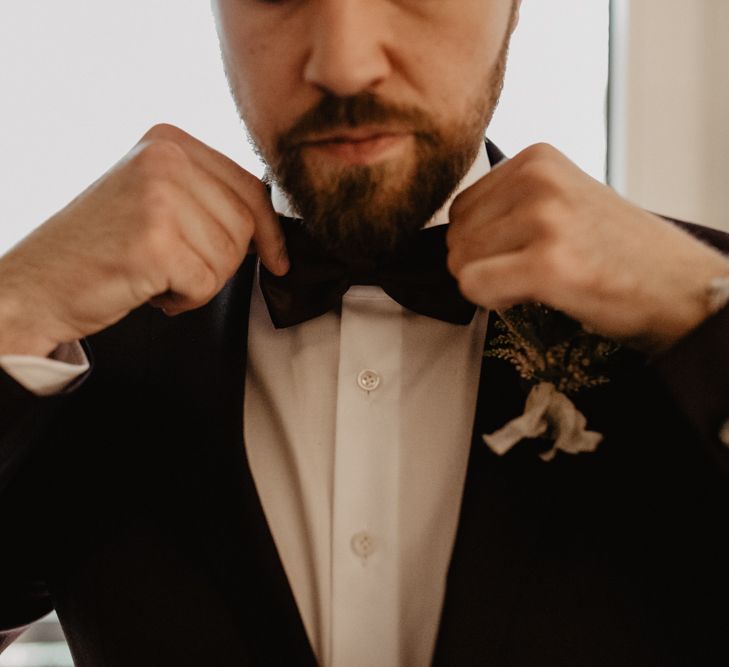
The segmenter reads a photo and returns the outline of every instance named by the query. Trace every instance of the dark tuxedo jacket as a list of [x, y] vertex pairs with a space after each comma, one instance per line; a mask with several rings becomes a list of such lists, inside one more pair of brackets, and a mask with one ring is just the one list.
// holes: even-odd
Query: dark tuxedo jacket
[[[198, 310], [171, 319], [145, 305], [112, 327], [83, 342], [94, 368], [63, 394], [44, 398], [32, 394], [0, 371], [0, 641], [11, 642], [27, 624], [56, 608], [77, 665], [86, 667], [308, 665], [316, 663], [255, 488], [242, 439], [248, 313], [254, 266], [249, 258], [213, 302]], [[434, 659], [436, 665], [540, 666], [647, 665], [729, 665], [729, 451], [716, 434], [729, 414], [729, 309], [723, 309], [662, 357], [648, 360], [637, 355], [616, 368], [609, 384], [585, 391], [575, 400], [588, 418], [588, 427], [607, 436], [596, 452], [542, 462], [537, 455], [544, 442], [526, 440], [502, 458], [492, 454], [480, 438], [522, 411], [526, 389], [508, 363], [488, 358], [483, 361], [467, 476]], [[729, 251], [729, 236], [692, 226], [690, 231]]]

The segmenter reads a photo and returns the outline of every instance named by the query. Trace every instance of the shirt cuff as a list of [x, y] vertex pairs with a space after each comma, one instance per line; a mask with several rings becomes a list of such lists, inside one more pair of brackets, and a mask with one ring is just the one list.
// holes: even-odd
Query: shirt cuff
[[58, 393], [90, 368], [89, 360], [78, 341], [59, 345], [48, 357], [41, 357], [26, 355], [0, 355], [0, 367], [15, 380], [28, 390], [40, 396], [47, 396]]

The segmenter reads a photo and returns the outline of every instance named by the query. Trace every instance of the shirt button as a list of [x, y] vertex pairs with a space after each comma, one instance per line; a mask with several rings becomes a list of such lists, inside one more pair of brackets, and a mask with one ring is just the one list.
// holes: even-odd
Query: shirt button
[[719, 431], [718, 436], [723, 445], [729, 448], [729, 419], [727, 419], [722, 425]]
[[360, 388], [366, 391], [374, 391], [379, 385], [381, 380], [379, 374], [372, 370], [367, 369], [362, 371], [358, 374], [357, 383]]
[[373, 554], [376, 548], [375, 541], [371, 534], [366, 531], [362, 531], [353, 535], [351, 541], [351, 547], [353, 552], [358, 556], [364, 560]]

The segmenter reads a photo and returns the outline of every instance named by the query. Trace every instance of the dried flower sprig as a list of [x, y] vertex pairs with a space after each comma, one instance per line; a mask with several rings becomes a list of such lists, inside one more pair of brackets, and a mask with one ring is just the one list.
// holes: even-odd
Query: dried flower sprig
[[498, 318], [495, 323], [497, 330], [484, 355], [512, 363], [521, 377], [529, 382], [531, 389], [526, 397], [523, 414], [515, 418], [493, 433], [482, 435], [483, 440], [496, 454], [503, 455], [524, 438], [544, 438], [552, 442], [552, 448], [538, 455], [545, 461], [551, 461], [559, 451], [571, 454], [595, 451], [603, 437], [601, 433], [586, 430], [587, 420], [568, 396], [585, 389], [605, 384], [610, 381], [611, 370], [615, 371], [616, 353], [623, 349], [617, 342], [587, 331], [582, 325], [563, 313], [538, 303], [526, 303], [497, 312]]
[[514, 306], [504, 311], [499, 311], [495, 325], [498, 332], [485, 352], [486, 356], [505, 360], [513, 364], [521, 377], [532, 382], [547, 382], [553, 384], [557, 390], [571, 396], [582, 390], [609, 382], [609, 365], [612, 356], [621, 348], [616, 342], [585, 330], [580, 324], [563, 313], [539, 303], [528, 303]]

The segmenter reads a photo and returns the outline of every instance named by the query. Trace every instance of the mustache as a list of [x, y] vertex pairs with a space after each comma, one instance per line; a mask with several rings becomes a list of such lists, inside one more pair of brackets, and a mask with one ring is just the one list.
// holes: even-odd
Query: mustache
[[346, 128], [352, 129], [363, 125], [374, 124], [386, 124], [406, 129], [428, 143], [434, 143], [438, 134], [437, 128], [428, 116], [420, 110], [412, 107], [405, 107], [382, 101], [373, 93], [362, 93], [354, 96], [342, 97], [326, 95], [311, 109], [303, 114], [289, 130], [279, 137], [277, 144], [278, 153], [281, 155], [297, 148], [313, 134], [335, 131]]

